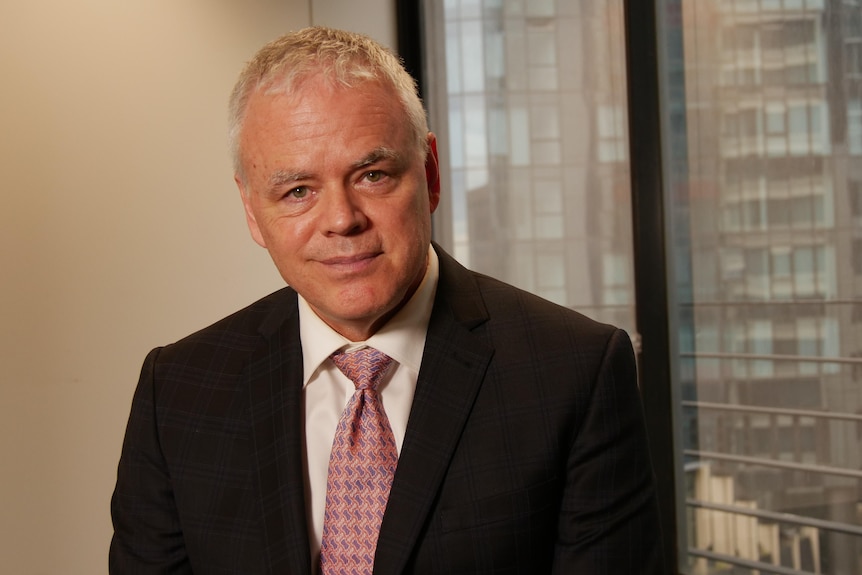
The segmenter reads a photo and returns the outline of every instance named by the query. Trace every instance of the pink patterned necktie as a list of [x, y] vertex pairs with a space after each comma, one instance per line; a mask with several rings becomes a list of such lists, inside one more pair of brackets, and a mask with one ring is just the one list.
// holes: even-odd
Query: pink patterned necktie
[[378, 536], [398, 459], [397, 448], [388, 419], [380, 402], [376, 388], [392, 361], [390, 357], [375, 349], [367, 347], [350, 353], [337, 352], [331, 356], [332, 361], [355, 385], [356, 391], [348, 403], [338, 423], [330, 457], [320, 561], [322, 575], [348, 574], [352, 575], [371, 574]]

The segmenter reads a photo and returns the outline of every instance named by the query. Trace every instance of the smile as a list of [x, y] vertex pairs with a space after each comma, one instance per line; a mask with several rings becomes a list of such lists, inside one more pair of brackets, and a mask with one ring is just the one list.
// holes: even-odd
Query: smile
[[368, 268], [376, 259], [380, 254], [380, 252], [375, 252], [371, 253], [366, 253], [347, 256], [340, 256], [328, 258], [319, 262], [331, 269], [345, 273], [362, 271]]

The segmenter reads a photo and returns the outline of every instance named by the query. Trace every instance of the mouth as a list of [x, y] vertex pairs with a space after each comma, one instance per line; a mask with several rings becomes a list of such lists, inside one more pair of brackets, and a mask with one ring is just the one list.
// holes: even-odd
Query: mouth
[[335, 256], [320, 260], [320, 263], [332, 270], [343, 273], [356, 273], [368, 269], [382, 252], [367, 252], [363, 253], [341, 256]]

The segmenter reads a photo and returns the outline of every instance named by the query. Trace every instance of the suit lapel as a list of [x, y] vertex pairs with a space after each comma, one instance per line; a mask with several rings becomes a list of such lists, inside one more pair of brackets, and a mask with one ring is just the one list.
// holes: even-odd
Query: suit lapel
[[440, 274], [434, 307], [429, 325], [423, 358], [400, 459], [379, 537], [374, 571], [375, 575], [394, 575], [402, 572], [418, 539], [442, 482], [471, 410], [493, 352], [484, 339], [473, 330], [487, 321], [487, 314], [473, 276], [438, 248]]
[[286, 299], [262, 322], [261, 331], [264, 336], [262, 344], [251, 358], [246, 372], [250, 401], [250, 414], [252, 425], [252, 455], [262, 517], [261, 521], [268, 573], [292, 573], [310, 575], [311, 567], [307, 529], [302, 461], [302, 359], [295, 292], [285, 289]]

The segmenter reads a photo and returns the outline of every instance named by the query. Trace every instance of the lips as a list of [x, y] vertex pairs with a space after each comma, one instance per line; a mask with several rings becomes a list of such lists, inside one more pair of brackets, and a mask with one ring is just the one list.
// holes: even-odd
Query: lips
[[371, 265], [382, 252], [367, 252], [359, 254], [330, 257], [319, 261], [324, 265], [331, 269], [345, 273], [362, 271]]

